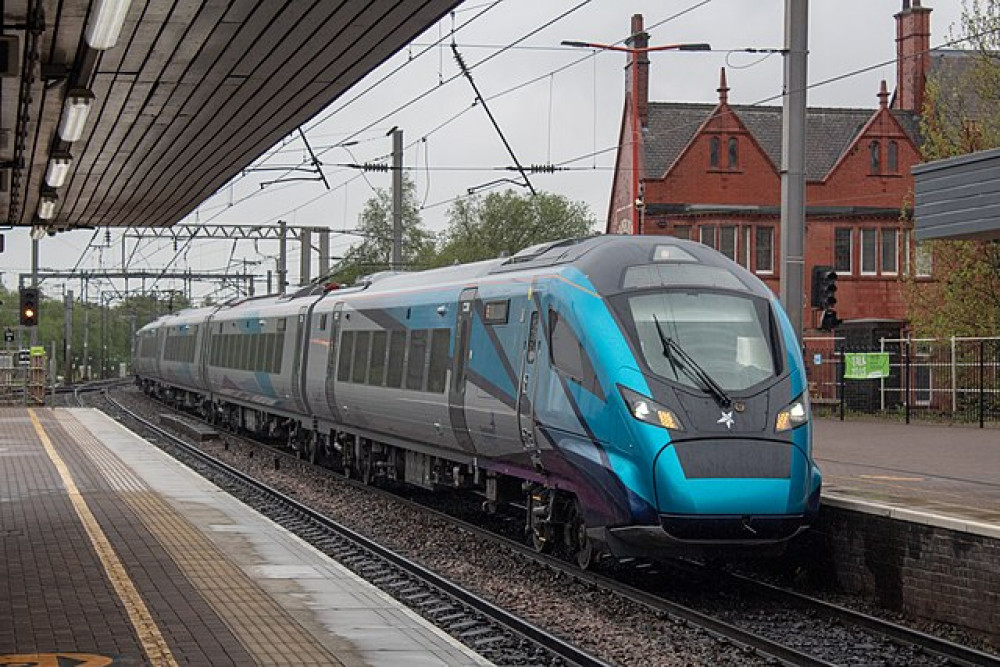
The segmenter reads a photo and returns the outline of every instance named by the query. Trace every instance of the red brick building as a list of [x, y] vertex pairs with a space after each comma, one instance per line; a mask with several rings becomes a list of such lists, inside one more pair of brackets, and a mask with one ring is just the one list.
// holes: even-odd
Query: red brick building
[[[891, 99], [885, 82], [872, 95], [878, 104], [871, 109], [811, 108], [807, 109], [805, 286], [808, 291], [813, 265], [833, 265], [839, 275], [838, 314], [845, 320], [869, 318], [905, 320], [902, 278], [907, 275], [930, 275], [930, 255], [916, 248], [909, 214], [913, 200], [913, 178], [909, 167], [919, 162], [919, 113], [922, 108], [926, 76], [935, 63], [930, 54], [930, 11], [917, 0], [905, 0], [897, 17], [897, 81]], [[777, 294], [780, 280], [781, 107], [730, 105], [725, 69], [721, 72], [715, 104], [648, 102], [649, 58], [629, 56], [627, 78], [638, 72], [636, 110], [627, 92], [606, 232], [630, 233], [632, 224], [632, 117], [639, 117], [640, 233], [674, 235], [707, 243], [759, 275]], [[640, 14], [633, 17], [630, 46], [641, 48], [648, 44]], [[802, 320], [807, 329], [817, 326], [819, 313], [807, 307]]]

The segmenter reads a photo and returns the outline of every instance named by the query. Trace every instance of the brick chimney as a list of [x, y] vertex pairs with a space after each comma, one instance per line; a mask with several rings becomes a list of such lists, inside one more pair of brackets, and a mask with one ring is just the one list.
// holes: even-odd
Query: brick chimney
[[903, 0], [901, 11], [895, 15], [897, 28], [897, 83], [892, 108], [922, 113], [927, 72], [930, 64], [930, 14], [932, 10], [921, 6], [921, 0]]
[[[648, 81], [649, 61], [647, 51], [640, 54], [630, 53], [628, 57], [627, 68], [628, 74], [626, 92], [631, 95], [632, 88], [631, 76], [636, 76], [636, 63], [638, 66], [637, 72], [638, 80], [638, 114], [640, 121], [640, 127], [646, 127], [648, 123]], [[631, 17], [631, 35], [626, 41], [626, 45], [632, 48], [648, 48], [649, 35], [643, 29], [643, 15], [636, 14]]]

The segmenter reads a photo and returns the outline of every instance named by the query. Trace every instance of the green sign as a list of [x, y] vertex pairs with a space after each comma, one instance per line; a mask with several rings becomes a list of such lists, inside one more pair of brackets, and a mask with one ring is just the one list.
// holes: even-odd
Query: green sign
[[31, 356], [45, 356], [46, 352], [44, 346], [32, 346], [30, 349]]
[[890, 372], [889, 354], [885, 352], [867, 353], [856, 353], [846, 352], [845, 357], [845, 379], [875, 379], [888, 377]]

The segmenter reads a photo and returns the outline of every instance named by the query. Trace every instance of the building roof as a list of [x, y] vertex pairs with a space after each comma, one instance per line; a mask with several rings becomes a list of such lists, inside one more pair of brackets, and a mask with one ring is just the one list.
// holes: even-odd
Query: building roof
[[[650, 177], [661, 178], [689, 143], [717, 105], [700, 103], [671, 103], [649, 102], [648, 121], [644, 139], [647, 173]], [[806, 133], [806, 176], [808, 180], [820, 180], [826, 176], [875, 113], [875, 109], [828, 108], [809, 108], [807, 112]], [[729, 105], [777, 168], [781, 166], [782, 107], [768, 106]], [[892, 114], [915, 142], [919, 142], [919, 127], [916, 115], [911, 112], [892, 110]]]

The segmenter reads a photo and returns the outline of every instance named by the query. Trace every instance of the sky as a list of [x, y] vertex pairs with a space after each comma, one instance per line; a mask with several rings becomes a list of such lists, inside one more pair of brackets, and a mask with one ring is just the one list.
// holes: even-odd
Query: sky
[[[781, 105], [782, 56], [739, 52], [748, 48], [779, 48], [783, 45], [784, 0], [468, 0], [302, 127], [322, 163], [330, 191], [318, 181], [280, 182], [260, 187], [284, 172], [243, 172], [180, 224], [288, 224], [344, 230], [356, 229], [359, 213], [376, 188], [391, 188], [390, 173], [361, 173], [342, 164], [387, 161], [392, 142], [386, 133], [395, 126], [404, 132], [404, 169], [415, 183], [423, 224], [435, 233], [447, 228], [448, 205], [474, 188], [517, 175], [503, 169], [514, 164], [467, 80], [462, 77], [448, 44], [453, 40], [521, 164], [555, 164], [568, 170], [530, 176], [533, 187], [587, 203], [601, 231], [607, 210], [625, 90], [625, 54], [559, 46], [565, 40], [618, 44], [628, 36], [632, 14], [643, 14], [651, 46], [682, 42], [709, 42], [712, 52], [667, 52], [650, 54], [650, 101], [716, 102], [720, 68], [726, 67], [730, 103]], [[903, 0], [812, 0], [809, 9], [809, 106], [876, 108], [880, 80], [885, 79], [891, 92], [895, 81], [895, 18]], [[243, 271], [244, 262], [260, 275], [275, 269], [276, 242], [197, 241], [176, 251], [171, 243], [128, 240], [124, 252], [120, 228], [107, 231], [80, 230], [42, 239], [39, 265], [42, 270], [96, 269], [120, 270], [125, 257], [131, 270], [161, 270], [172, 261], [174, 271]], [[16, 287], [18, 274], [31, 271], [28, 229], [5, 231], [6, 251], [0, 255], [0, 270], [7, 288]], [[962, 0], [923, 0], [933, 10], [931, 47], [945, 43], [960, 17]], [[296, 132], [254, 164], [267, 168], [300, 165], [307, 156]], [[332, 234], [331, 254], [338, 257], [358, 238], [348, 234]], [[68, 287], [79, 297], [79, 282], [42, 284], [46, 296], [57, 297]], [[289, 281], [297, 283], [299, 254], [297, 243], [288, 243]], [[194, 298], [232, 296], [207, 283], [194, 286]], [[92, 286], [91, 299], [113, 286]], [[163, 281], [157, 289], [180, 288], [180, 284]]]

